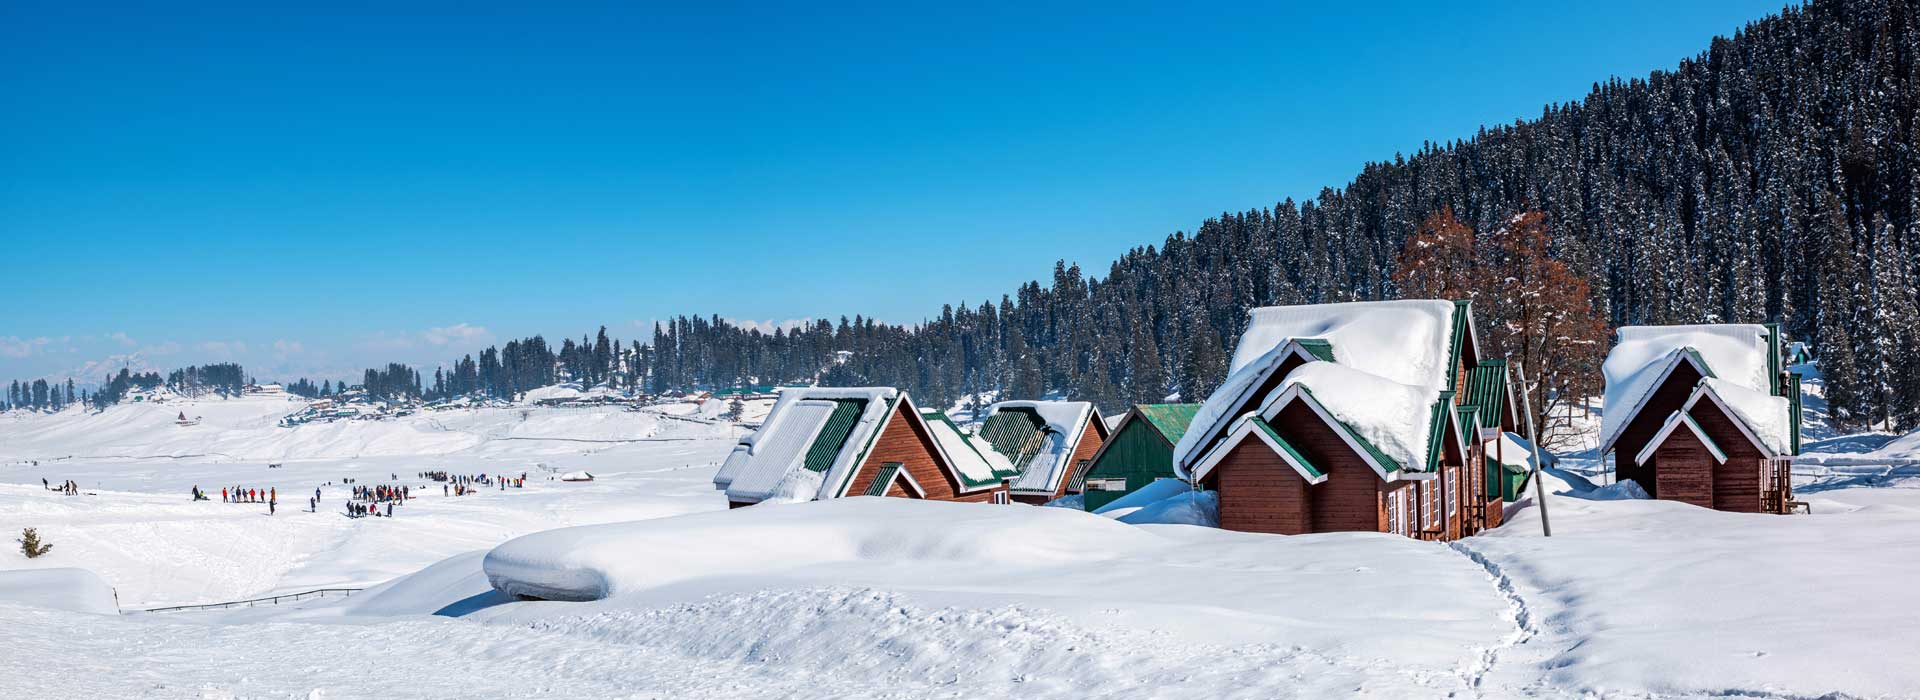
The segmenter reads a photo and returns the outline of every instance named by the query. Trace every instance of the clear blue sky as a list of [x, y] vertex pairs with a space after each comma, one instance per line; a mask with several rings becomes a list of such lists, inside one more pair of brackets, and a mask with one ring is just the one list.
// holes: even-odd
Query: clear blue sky
[[1329, 3], [1202, 6], [1020, 3], [988, 8], [702, 6], [444, 3], [395, 12], [385, 3], [132, 3], [0, 2], [0, 259], [10, 272], [0, 306], [0, 378], [88, 371], [126, 361], [164, 367], [235, 358], [264, 374], [338, 375], [385, 359], [432, 362], [485, 343], [533, 333], [574, 335], [603, 323], [619, 337], [642, 337], [651, 319], [686, 312], [768, 321], [859, 313], [908, 324], [938, 312], [941, 303], [995, 299], [1065, 258], [1099, 274], [1115, 256], [1224, 211], [1260, 207], [1346, 183], [1366, 161], [1473, 134], [1477, 126], [1537, 116], [1546, 102], [1576, 99], [1609, 75], [1644, 76], [1779, 8], [1776, 2], [1388, 3], [1360, 9]]

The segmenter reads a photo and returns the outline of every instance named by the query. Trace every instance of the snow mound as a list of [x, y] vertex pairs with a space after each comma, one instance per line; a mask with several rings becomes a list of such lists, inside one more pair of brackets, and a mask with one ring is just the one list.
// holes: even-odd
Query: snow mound
[[1615, 500], [1643, 500], [1652, 498], [1636, 481], [1630, 479], [1597, 487], [1577, 495], [1581, 498], [1592, 500], [1608, 501]]
[[1135, 525], [1160, 524], [1195, 525], [1209, 527], [1219, 527], [1219, 503], [1217, 493], [1212, 491], [1188, 492], [1154, 502], [1117, 518], [1121, 522]]
[[114, 590], [102, 579], [91, 571], [78, 568], [48, 568], [8, 571], [0, 571], [0, 604], [6, 603], [92, 614], [119, 614]]
[[1185, 480], [1170, 478], [1158, 478], [1152, 482], [1107, 504], [1092, 512], [1111, 517], [1120, 517], [1121, 511], [1130, 512], [1171, 497], [1188, 493], [1193, 490]]
[[981, 565], [1100, 559], [1153, 543], [1152, 537], [1114, 522], [1062, 509], [856, 497], [769, 508], [758, 507], [647, 521], [557, 529], [520, 537], [494, 548], [485, 558], [483, 568], [494, 588], [511, 595], [566, 601], [596, 600], [697, 578], [840, 562], [933, 560], [976, 562]]

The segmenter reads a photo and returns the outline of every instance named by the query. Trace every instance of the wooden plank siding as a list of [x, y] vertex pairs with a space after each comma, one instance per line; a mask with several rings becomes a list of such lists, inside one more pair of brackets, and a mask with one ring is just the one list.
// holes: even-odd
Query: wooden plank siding
[[[910, 415], [906, 412], [914, 410], [908, 401], [899, 401], [895, 406], [880, 435], [870, 449], [858, 471], [854, 475], [846, 493], [852, 495], [864, 494], [886, 463], [897, 462], [926, 493], [925, 498], [932, 500], [971, 502], [989, 502], [995, 491], [1005, 490], [1004, 486], [967, 493], [960, 493], [961, 486], [938, 456], [936, 442], [917, 415]], [[904, 479], [899, 479], [889, 488], [888, 495], [905, 494], [903, 490]]]
[[1704, 398], [1694, 404], [1690, 414], [1706, 433], [1728, 456], [1727, 463], [1714, 466], [1712, 508], [1723, 511], [1757, 513], [1764, 512], [1763, 493], [1766, 487], [1768, 460], [1765, 454], [1747, 438], [1731, 417], [1709, 398]]
[[1280, 534], [1302, 534], [1312, 532], [1360, 531], [1388, 531], [1385, 495], [1406, 486], [1407, 482], [1385, 482], [1303, 403], [1295, 402], [1269, 422], [1311, 462], [1327, 472], [1327, 480], [1311, 486], [1262, 442], [1250, 439], [1235, 447], [1208, 476], [1208, 482], [1219, 493], [1222, 529]]
[[[1633, 463], [1634, 458], [1659, 431], [1668, 416], [1682, 408], [1694, 388], [1703, 377], [1689, 362], [1680, 362], [1662, 384], [1654, 390], [1639, 412], [1630, 421], [1612, 447], [1616, 458], [1616, 476], [1618, 480], [1635, 480], [1654, 498], [1660, 498], [1655, 475], [1645, 467]], [[1719, 436], [1710, 433], [1717, 441]]]
[[1662, 494], [1661, 499], [1683, 502], [1707, 508], [1713, 507], [1713, 456], [1692, 432], [1676, 430], [1661, 444], [1647, 464], [1652, 465], [1653, 481]]
[[1151, 422], [1134, 413], [1103, 445], [1104, 449], [1098, 453], [1086, 476], [1088, 482], [1098, 479], [1126, 479], [1126, 487], [1124, 491], [1084, 490], [1085, 498], [1084, 509], [1093, 511], [1160, 478], [1171, 478], [1175, 476], [1172, 465], [1172, 445]]

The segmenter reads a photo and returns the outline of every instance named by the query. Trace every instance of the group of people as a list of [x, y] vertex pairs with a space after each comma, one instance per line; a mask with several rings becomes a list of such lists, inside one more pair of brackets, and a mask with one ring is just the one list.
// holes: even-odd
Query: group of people
[[353, 486], [353, 498], [359, 500], [382, 501], [405, 501], [411, 497], [410, 486], [377, 485], [373, 486]]
[[346, 507], [348, 517], [353, 518], [365, 517], [393, 517], [393, 508], [395, 501], [388, 500], [384, 505], [384, 516], [381, 511], [381, 504], [377, 502], [370, 502], [364, 503], [357, 501], [349, 501]]
[[[223, 488], [222, 493], [222, 502], [235, 503], [272, 503], [277, 501], [277, 487], [264, 489], [252, 488], [243, 488], [236, 486], [231, 489]], [[197, 485], [194, 490], [198, 492]]]
[[507, 488], [523, 488], [526, 477], [524, 472], [517, 477], [506, 475], [491, 475], [484, 473], [473, 475], [452, 475], [445, 471], [427, 471], [418, 473], [419, 477], [443, 482], [443, 495], [452, 496], [462, 496], [477, 493], [480, 487], [494, 487], [501, 491]]
[[77, 482], [70, 480], [65, 480], [60, 488], [53, 488], [47, 479], [43, 478], [43, 488], [50, 490], [59, 492], [65, 495], [75, 495], [79, 494]]

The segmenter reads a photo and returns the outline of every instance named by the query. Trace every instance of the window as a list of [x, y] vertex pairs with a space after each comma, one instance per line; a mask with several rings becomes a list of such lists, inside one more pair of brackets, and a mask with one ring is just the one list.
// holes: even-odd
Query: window
[[998, 505], [1008, 505], [1010, 502], [1009, 497], [1009, 493], [1005, 491], [997, 491], [992, 494], [992, 503]]
[[1396, 534], [1403, 534], [1400, 504], [1403, 489], [1397, 489], [1387, 494], [1387, 516], [1389, 531]]
[[1421, 515], [1420, 522], [1422, 529], [1433, 528], [1436, 514], [1434, 488], [1433, 482], [1418, 482]]
[[1092, 479], [1087, 481], [1085, 485], [1088, 491], [1127, 491], [1127, 480], [1124, 478], [1105, 478], [1103, 479]]
[[1446, 511], [1449, 518], [1453, 517], [1456, 513], [1459, 499], [1458, 491], [1456, 490], [1458, 469], [1446, 472], [1446, 484], [1445, 489]]

